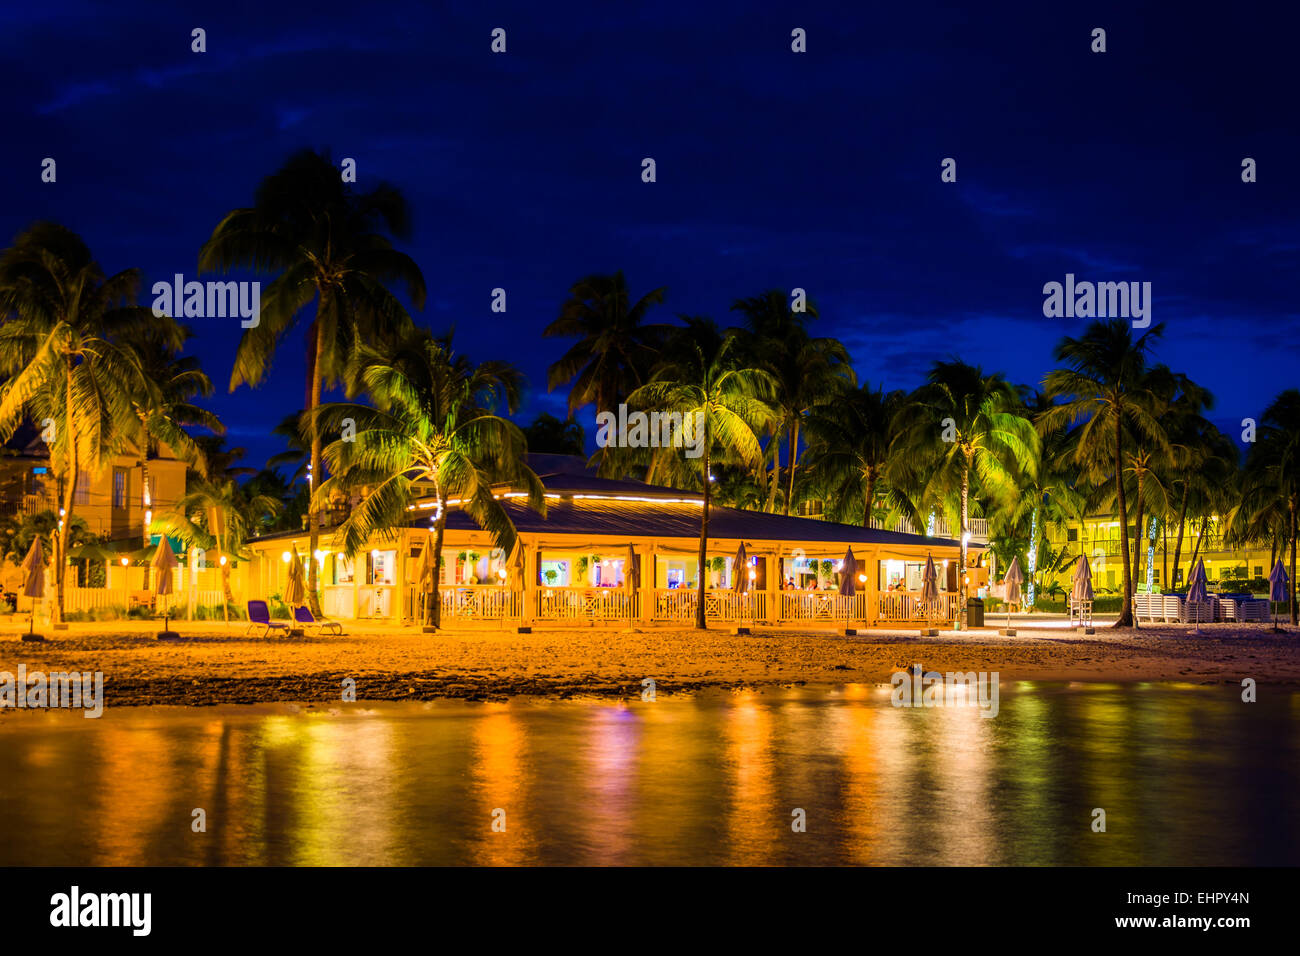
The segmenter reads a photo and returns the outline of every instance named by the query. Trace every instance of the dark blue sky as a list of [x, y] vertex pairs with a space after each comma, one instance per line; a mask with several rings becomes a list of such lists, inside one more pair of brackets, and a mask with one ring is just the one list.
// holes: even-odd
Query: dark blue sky
[[[539, 337], [577, 277], [622, 268], [635, 292], [668, 286], [664, 316], [701, 313], [731, 325], [730, 302], [772, 287], [805, 287], [823, 312], [816, 331], [846, 341], [860, 377], [894, 388], [912, 388], [934, 358], [954, 355], [1037, 385], [1062, 334], [1079, 334], [1086, 319], [1044, 319], [1042, 285], [1071, 273], [1093, 281], [1151, 281], [1154, 319], [1169, 326], [1158, 357], [1214, 389], [1222, 426], [1258, 413], [1277, 391], [1297, 385], [1299, 311], [1295, 282], [1300, 184], [1294, 43], [1297, 21], [1279, 4], [869, 4], [660, 4], [479, 3], [444, 12], [432, 4], [266, 4], [9, 3], [0, 12], [0, 57], [8, 69], [0, 237], [7, 241], [35, 218], [55, 219], [82, 233], [108, 272], [135, 265], [152, 281], [194, 271], [198, 248], [225, 212], [250, 202], [257, 183], [296, 149], [310, 146], [357, 159], [361, 188], [387, 178], [412, 200], [416, 228], [405, 248], [423, 268], [430, 295], [418, 322], [457, 329], [457, 345], [476, 359], [507, 358], [524, 368], [532, 383], [522, 422], [542, 410], [563, 413], [565, 395], [545, 393], [545, 368], [568, 344]], [[197, 319], [197, 350], [221, 392], [212, 403], [256, 465], [280, 448], [267, 431], [302, 402], [302, 340], [285, 342], [268, 385], [226, 393], [238, 321]], [[509, 313], [490, 313], [490, 289], [507, 289]], [[38, 181], [43, 157], [57, 158], [58, 183]], [[206, 28], [208, 53], [190, 53], [191, 28]], [[507, 29], [508, 53], [489, 52], [492, 28]], [[1091, 28], [1107, 29], [1107, 53], [1089, 52]], [[958, 160], [958, 182], [940, 183], [942, 158]], [[1240, 161], [1257, 159], [1259, 182], [1241, 183]], [[658, 183], [641, 183], [640, 161], [656, 158]], [[792, 28], [807, 30], [808, 53], [790, 52]]]

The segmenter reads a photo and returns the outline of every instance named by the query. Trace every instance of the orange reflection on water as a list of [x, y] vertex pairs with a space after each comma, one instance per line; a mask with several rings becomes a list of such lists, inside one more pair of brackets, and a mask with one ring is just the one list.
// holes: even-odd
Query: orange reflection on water
[[[767, 862], [775, 840], [776, 826], [789, 825], [783, 818], [774, 800], [772, 743], [773, 719], [770, 707], [759, 705], [752, 690], [737, 694], [727, 713], [723, 731], [726, 746], [725, 761], [730, 789], [730, 797], [725, 824], [727, 834], [729, 861], [736, 864], [757, 864]], [[784, 814], [788, 821], [789, 809]]]
[[[490, 865], [515, 865], [530, 861], [533, 850], [534, 838], [529, 829], [528, 797], [529, 791], [525, 770], [525, 732], [508, 705], [488, 705], [489, 709], [475, 724], [472, 734], [471, 793], [473, 809], [470, 818], [470, 842], [475, 862]], [[493, 830], [494, 821], [499, 826], [503, 819], [505, 830]], [[482, 836], [474, 838], [480, 827]]]

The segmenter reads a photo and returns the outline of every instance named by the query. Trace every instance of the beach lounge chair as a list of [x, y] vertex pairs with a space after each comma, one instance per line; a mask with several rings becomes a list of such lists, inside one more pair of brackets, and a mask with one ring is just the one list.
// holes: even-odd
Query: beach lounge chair
[[274, 622], [270, 618], [269, 608], [266, 602], [261, 600], [251, 600], [247, 602], [249, 624], [246, 630], [246, 634], [259, 626], [263, 628], [262, 636], [266, 636], [273, 631], [278, 632], [282, 631], [287, 635], [289, 629], [288, 625]]
[[341, 625], [337, 622], [328, 620], [317, 620], [307, 606], [296, 606], [294, 610], [294, 621], [307, 629], [314, 627], [323, 632], [339, 635], [343, 634]]
[[1270, 609], [1268, 600], [1251, 599], [1239, 601], [1237, 607], [1237, 620], [1241, 622], [1250, 622], [1267, 623], [1270, 619]]
[[1181, 618], [1183, 601], [1182, 596], [1175, 594], [1168, 594], [1163, 596], [1163, 607], [1164, 611], [1162, 619], [1166, 622], [1178, 622]]

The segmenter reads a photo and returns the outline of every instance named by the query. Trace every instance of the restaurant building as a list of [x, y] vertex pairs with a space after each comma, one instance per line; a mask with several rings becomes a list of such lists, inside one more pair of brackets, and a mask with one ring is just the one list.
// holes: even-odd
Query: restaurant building
[[[546, 516], [527, 507], [523, 491], [502, 486], [497, 493], [518, 532], [521, 550], [508, 556], [459, 507], [449, 506], [438, 589], [443, 625], [688, 625], [694, 620], [700, 571], [705, 575], [706, 615], [711, 622], [785, 624], [834, 623], [879, 624], [954, 620], [958, 610], [959, 541], [711, 505], [707, 558], [701, 570], [698, 559], [702, 495], [670, 488], [596, 477], [576, 457], [529, 456], [546, 490]], [[409, 524], [355, 556], [343, 553], [330, 528], [320, 531], [321, 609], [330, 618], [399, 623], [420, 621], [424, 599], [413, 584], [422, 549], [432, 545], [434, 500], [417, 500]], [[251, 541], [252, 561], [242, 562], [240, 588], [243, 597], [273, 599], [284, 592], [290, 560], [307, 558], [308, 535], [302, 531], [265, 536]], [[938, 567], [939, 601], [921, 605], [922, 572], [928, 556]], [[845, 555], [853, 549], [856, 595], [837, 593]], [[628, 588], [629, 561], [639, 567], [639, 586]], [[983, 579], [979, 567], [972, 568], [971, 594]], [[983, 549], [971, 543], [970, 563], [980, 562]], [[737, 567], [736, 556], [743, 542], [747, 566]], [[747, 592], [735, 588], [739, 574], [749, 579]]]

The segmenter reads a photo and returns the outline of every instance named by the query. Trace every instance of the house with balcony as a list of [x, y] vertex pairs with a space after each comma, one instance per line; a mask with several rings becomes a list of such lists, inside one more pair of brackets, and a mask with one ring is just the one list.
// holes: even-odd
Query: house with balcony
[[[522, 554], [507, 555], [455, 504], [450, 505], [436, 590], [444, 624], [589, 626], [688, 625], [694, 620], [700, 578], [703, 574], [709, 621], [769, 624], [951, 622], [958, 616], [958, 541], [948, 538], [712, 506], [705, 563], [698, 562], [701, 494], [596, 476], [577, 457], [529, 456], [546, 490], [546, 516], [526, 507], [524, 491], [504, 485], [495, 490], [518, 531]], [[342, 551], [331, 528], [322, 529], [319, 548], [322, 608], [329, 617], [399, 623], [420, 621], [422, 600], [413, 582], [422, 550], [432, 544], [435, 501], [430, 497], [413, 503], [409, 523], [355, 555]], [[290, 561], [308, 559], [306, 531], [255, 538], [241, 581], [245, 597], [267, 599], [284, 592]], [[930, 556], [939, 570], [940, 600], [924, 606], [920, 600], [923, 567]], [[836, 587], [843, 573], [854, 574], [857, 594], [841, 597]], [[640, 586], [628, 588], [629, 561], [637, 564]], [[983, 567], [974, 567], [970, 593], [983, 581]], [[734, 588], [740, 574], [750, 580], [747, 593]], [[971, 545], [971, 561], [981, 561], [985, 549]], [[843, 560], [851, 547], [856, 567], [845, 570]], [[741, 543], [746, 550], [746, 567], [735, 564]]]
[[[185, 495], [187, 466], [163, 446], [158, 456], [145, 462], [134, 448], [125, 449], [97, 472], [82, 470], [73, 494], [73, 516], [85, 521], [90, 532], [108, 550], [127, 554], [144, 546], [146, 529], [154, 514], [170, 509]], [[51, 463], [49, 451], [37, 428], [24, 424], [4, 446], [0, 459], [0, 520], [15, 526], [27, 518], [47, 512], [57, 516], [63, 507], [64, 488]], [[105, 562], [104, 574], [86, 574], [84, 564], [79, 567], [80, 577], [69, 582], [68, 611], [130, 601], [121, 595], [144, 589], [144, 568], [124, 567], [119, 562]], [[10, 594], [19, 590], [21, 555], [15, 561], [0, 558], [0, 582]]]

